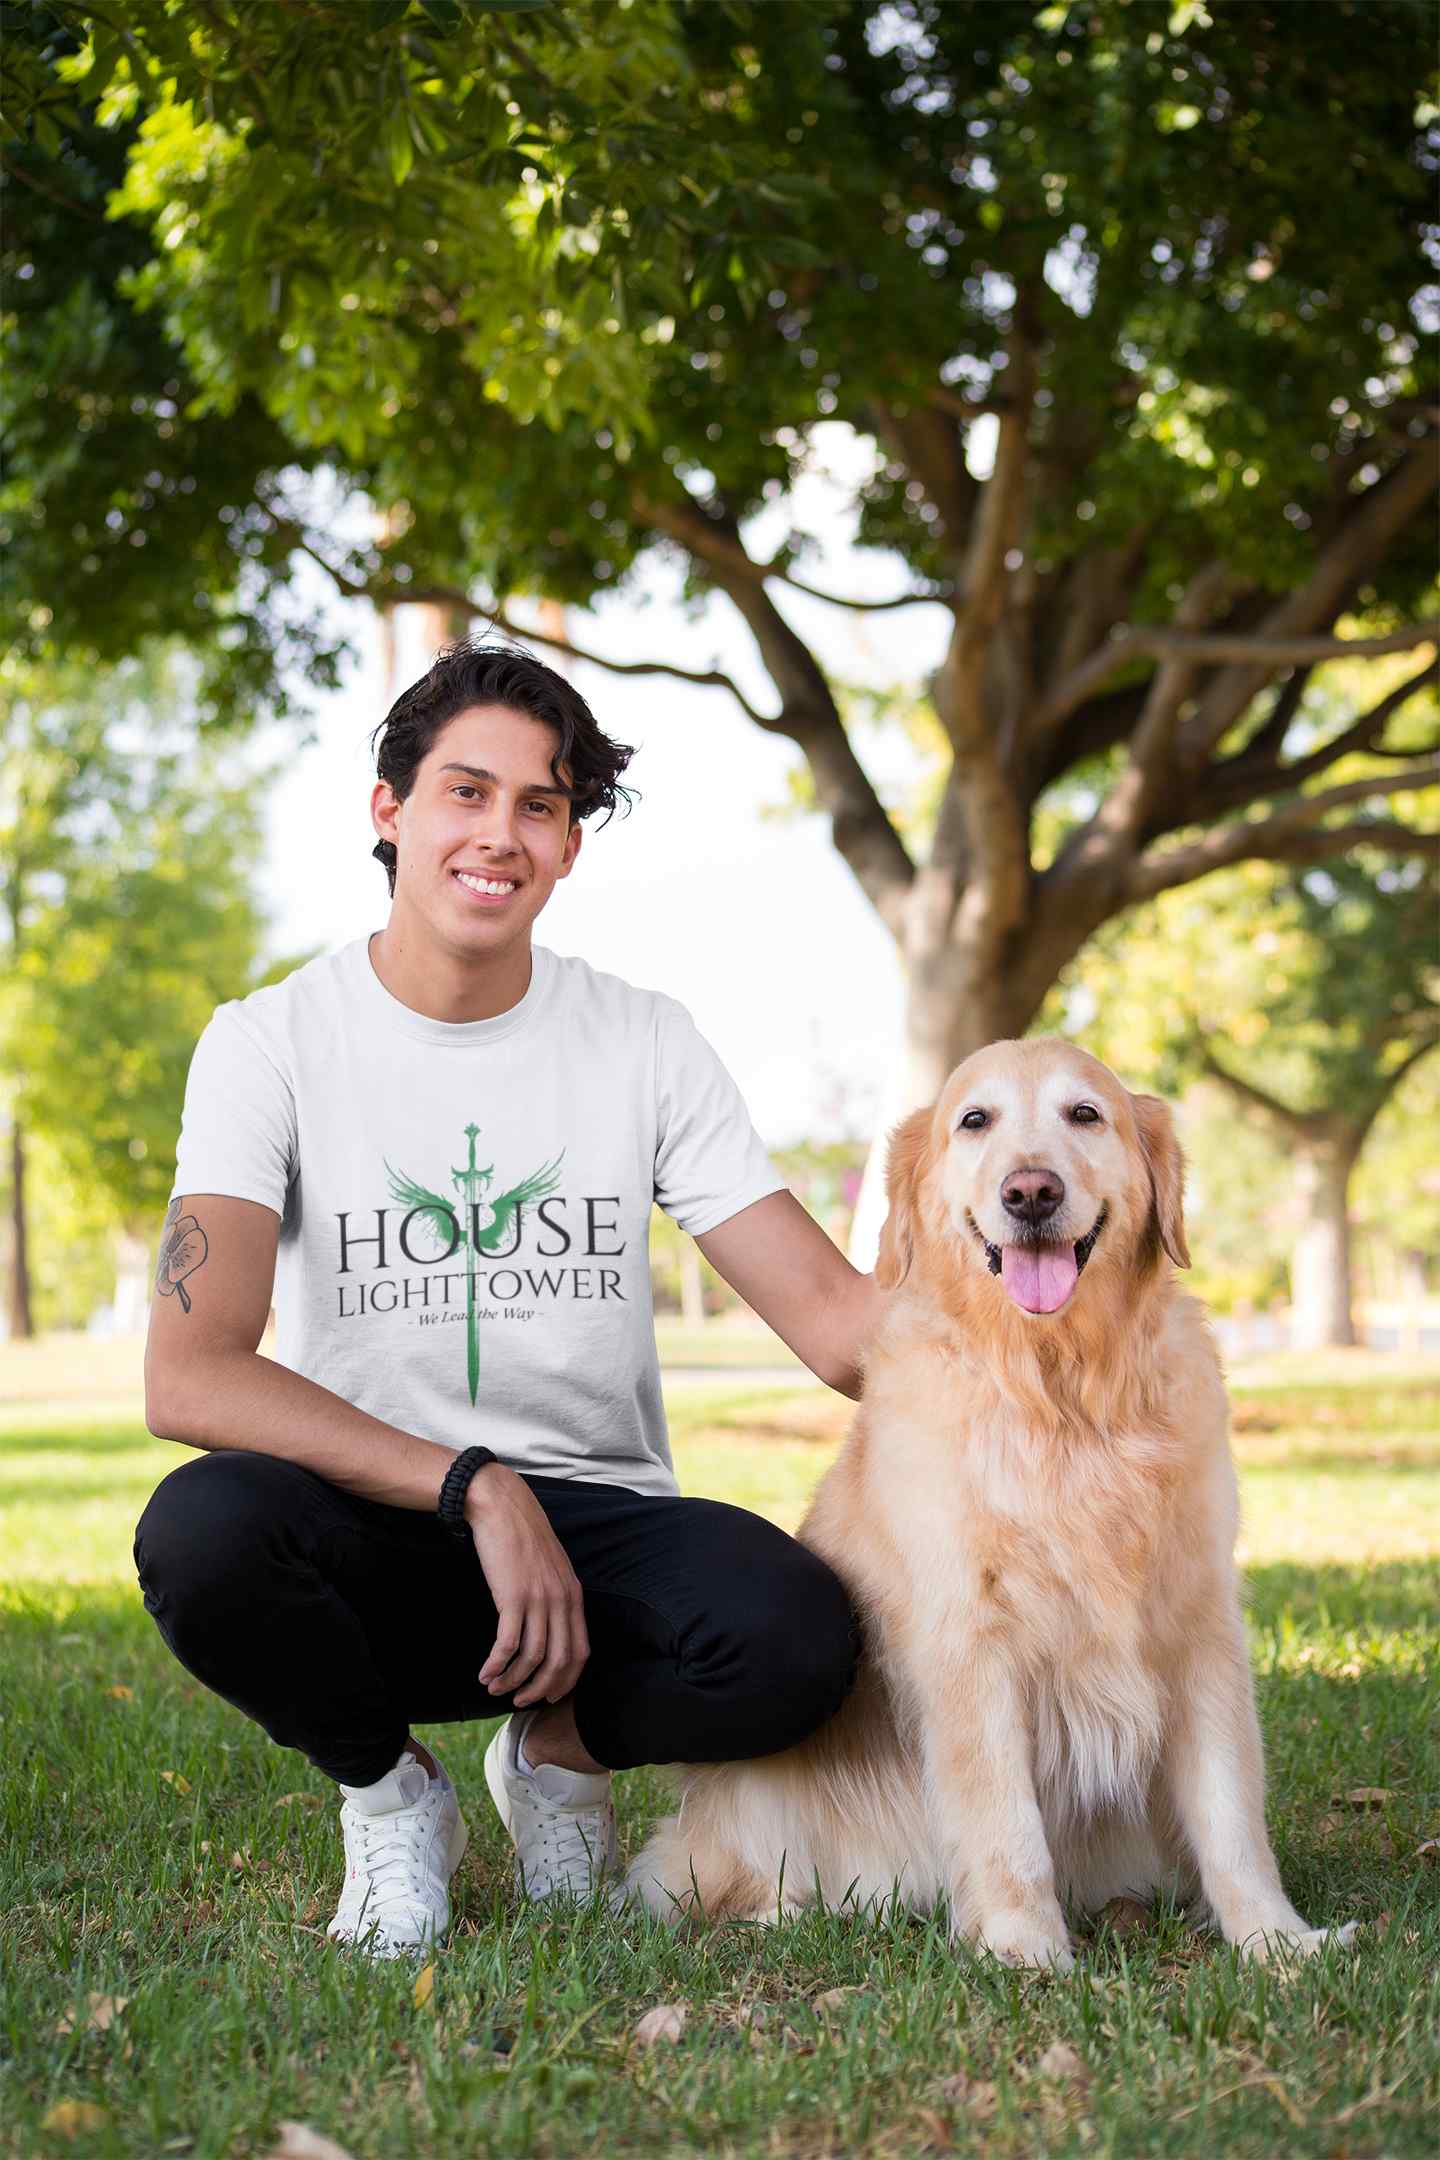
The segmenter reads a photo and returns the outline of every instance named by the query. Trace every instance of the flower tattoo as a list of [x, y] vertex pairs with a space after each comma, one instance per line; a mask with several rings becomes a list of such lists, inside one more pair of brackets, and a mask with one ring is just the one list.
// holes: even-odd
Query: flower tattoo
[[165, 1220], [154, 1286], [162, 1297], [178, 1293], [183, 1311], [188, 1314], [192, 1310], [191, 1300], [184, 1287], [184, 1280], [202, 1265], [208, 1254], [208, 1240], [194, 1215], [181, 1215], [182, 1199], [176, 1196], [170, 1203]]

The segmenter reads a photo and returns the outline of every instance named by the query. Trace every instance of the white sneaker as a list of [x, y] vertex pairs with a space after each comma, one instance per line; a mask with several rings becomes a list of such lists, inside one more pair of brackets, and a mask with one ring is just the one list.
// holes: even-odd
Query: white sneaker
[[345, 1888], [327, 1934], [338, 1941], [354, 1942], [376, 1957], [399, 1957], [438, 1941], [450, 1923], [448, 1883], [467, 1847], [469, 1830], [459, 1811], [454, 1789], [443, 1770], [433, 1778], [408, 1750], [385, 1777], [366, 1787], [340, 1786], [344, 1797], [341, 1812], [347, 1867]]
[[583, 1774], [544, 1764], [527, 1773], [519, 1763], [518, 1746], [535, 1712], [513, 1714], [494, 1736], [485, 1756], [485, 1778], [499, 1815], [516, 1848], [516, 1883], [522, 1894], [543, 1901], [561, 1894], [586, 1900], [616, 1866], [616, 1831], [609, 1772]]

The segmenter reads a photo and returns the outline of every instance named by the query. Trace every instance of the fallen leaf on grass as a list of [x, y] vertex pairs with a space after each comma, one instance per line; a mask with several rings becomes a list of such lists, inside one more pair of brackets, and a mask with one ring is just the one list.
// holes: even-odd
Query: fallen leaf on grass
[[1035, 2066], [1038, 2075], [1058, 2081], [1081, 2085], [1089, 2083], [1089, 2073], [1084, 2061], [1073, 2047], [1062, 2041], [1054, 2041], [1043, 2053]]
[[865, 1992], [859, 1985], [845, 1985], [830, 1989], [813, 1999], [811, 2007], [817, 2014], [826, 2015], [844, 2010], [848, 2004]]
[[1117, 1936], [1129, 1936], [1149, 1927], [1152, 1916], [1150, 1907], [1134, 1898], [1118, 1896], [1107, 1902], [1098, 1915], [1099, 1922]]
[[[86, 2029], [103, 2032], [108, 2030], [125, 2009], [130, 1999], [91, 1990], [87, 1997], [88, 2010], [84, 2020]], [[64, 2035], [73, 2032], [80, 2021], [81, 2014], [75, 2009], [65, 2013], [55, 2026], [56, 2034]]]
[[1331, 1807], [1345, 1806], [1361, 1809], [1382, 1807], [1394, 1797], [1391, 1789], [1375, 1786], [1360, 1786], [1341, 1794], [1332, 1794]]
[[193, 1789], [188, 1779], [180, 1772], [170, 1769], [160, 1771], [160, 1777], [165, 1781], [171, 1783], [176, 1791], [186, 1795]]
[[679, 2004], [658, 2005], [642, 2016], [636, 2025], [632, 2036], [636, 2044], [648, 2048], [662, 2042], [673, 2043], [680, 2039], [688, 2014], [687, 2006]]
[[77, 2136], [87, 2131], [104, 2129], [111, 2120], [107, 2110], [91, 2101], [68, 2099], [54, 2103], [42, 2120], [41, 2128], [69, 2137]]
[[279, 2142], [263, 2156], [263, 2160], [353, 2160], [353, 2156], [344, 2148], [326, 2135], [294, 2121], [281, 2121]]
[[134, 1690], [126, 1684], [115, 1684], [106, 1690], [107, 1696], [123, 1701], [134, 1701]]
[[952, 2107], [962, 2107], [979, 2119], [987, 2119], [995, 2114], [998, 2106], [997, 2087], [991, 2080], [972, 2080], [964, 2073], [958, 2073], [942, 2080], [939, 2089], [942, 2096]]
[[918, 2139], [915, 2149], [920, 2152], [950, 2152], [954, 2143], [949, 2126], [944, 2117], [934, 2110], [922, 2109], [911, 2119]]
[[433, 1997], [435, 1968], [433, 1962], [424, 1967], [415, 1979], [413, 1990], [413, 2002], [417, 2009], [433, 2006]]
[[321, 1807], [324, 1803], [319, 1795], [304, 1791], [294, 1791], [277, 1797], [273, 1804], [276, 1808], [296, 1804], [313, 1809]]
[[1422, 1842], [1416, 1849], [1414, 1857], [1430, 1864], [1440, 1864], [1440, 1837]]

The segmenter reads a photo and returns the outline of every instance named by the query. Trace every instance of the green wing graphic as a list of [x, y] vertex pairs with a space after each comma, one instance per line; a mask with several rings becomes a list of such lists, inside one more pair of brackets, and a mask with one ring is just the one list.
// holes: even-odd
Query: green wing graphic
[[558, 1156], [507, 1192], [497, 1197], [493, 1203], [493, 1221], [479, 1235], [476, 1242], [479, 1250], [487, 1252], [494, 1250], [502, 1242], [510, 1224], [521, 1205], [544, 1197], [553, 1191], [559, 1180], [559, 1171], [565, 1155], [563, 1149]]
[[408, 1210], [419, 1210], [426, 1216], [439, 1239], [447, 1247], [453, 1246], [458, 1228], [463, 1243], [464, 1227], [454, 1206], [426, 1188], [393, 1169], [386, 1159], [385, 1164], [393, 1200]]

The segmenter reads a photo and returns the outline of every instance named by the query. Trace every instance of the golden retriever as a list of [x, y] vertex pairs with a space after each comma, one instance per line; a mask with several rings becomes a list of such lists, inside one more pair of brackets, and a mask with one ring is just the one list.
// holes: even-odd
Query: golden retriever
[[866, 1355], [864, 1397], [842, 1451], [821, 1483], [799, 1534], [849, 1585], [867, 1642], [857, 1685], [838, 1714], [801, 1746], [762, 1759], [686, 1769], [680, 1803], [629, 1870], [631, 1891], [658, 1914], [773, 1918], [815, 1899], [872, 1908], [894, 1894], [920, 1909], [947, 1898], [952, 1929], [1010, 1964], [1068, 1968], [1073, 1956], [1062, 1905], [1094, 1910], [1118, 1894], [1200, 1896], [1227, 1941], [1258, 1957], [1281, 1945], [1309, 1953], [1354, 1931], [1311, 1929], [1286, 1899], [1265, 1829], [1261, 1748], [1233, 1559], [1238, 1508], [1221, 1367], [1206, 1316], [1170, 1272], [1189, 1263], [1182, 1217], [1183, 1162], [1165, 1103], [1127, 1090], [1104, 1064], [1067, 1042], [1047, 1038], [992, 1043], [956, 1068], [935, 1104], [901, 1123], [890, 1144], [888, 1214], [876, 1276], [892, 1294]]

